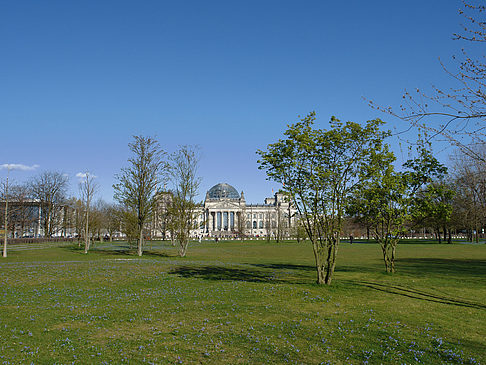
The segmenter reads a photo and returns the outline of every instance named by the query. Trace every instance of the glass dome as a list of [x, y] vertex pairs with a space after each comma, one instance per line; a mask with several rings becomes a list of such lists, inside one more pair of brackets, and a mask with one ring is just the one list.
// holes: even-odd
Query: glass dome
[[226, 183], [219, 183], [211, 188], [208, 192], [208, 195], [210, 199], [220, 199], [225, 198], [234, 199], [238, 199], [241, 197], [240, 196], [236, 189], [232, 186]]

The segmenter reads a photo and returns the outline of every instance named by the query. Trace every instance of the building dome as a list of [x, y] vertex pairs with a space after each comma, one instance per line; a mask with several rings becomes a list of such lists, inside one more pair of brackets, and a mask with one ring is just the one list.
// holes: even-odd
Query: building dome
[[241, 197], [240, 196], [236, 189], [232, 186], [226, 183], [220, 183], [210, 188], [207, 194], [209, 198], [210, 199], [219, 200], [225, 198], [234, 199], [238, 199]]

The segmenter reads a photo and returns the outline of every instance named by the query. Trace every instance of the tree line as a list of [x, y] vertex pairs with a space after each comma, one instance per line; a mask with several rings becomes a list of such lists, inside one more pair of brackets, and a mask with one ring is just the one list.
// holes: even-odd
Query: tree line
[[151, 236], [155, 231], [162, 232], [163, 238], [169, 230], [172, 241], [179, 244], [179, 252], [182, 257], [186, 254], [189, 242], [190, 231], [194, 228], [196, 200], [200, 181], [198, 175], [199, 152], [196, 146], [182, 146], [176, 151], [170, 154], [164, 152], [154, 137], [134, 136], [133, 141], [128, 144], [131, 154], [126, 166], [115, 177], [117, 182], [113, 185], [115, 203], [109, 203], [96, 197], [99, 193], [95, 175], [88, 171], [76, 174], [79, 179], [77, 196], [68, 197], [69, 179], [67, 175], [56, 171], [44, 171], [25, 183], [8, 185], [6, 180], [2, 182], [0, 212], [4, 226], [4, 235], [16, 238], [29, 237], [77, 237], [79, 248], [84, 241], [84, 252], [88, 253], [93, 241], [113, 240], [116, 234], [124, 236], [131, 243], [137, 241], [137, 255], [142, 255], [146, 238]]

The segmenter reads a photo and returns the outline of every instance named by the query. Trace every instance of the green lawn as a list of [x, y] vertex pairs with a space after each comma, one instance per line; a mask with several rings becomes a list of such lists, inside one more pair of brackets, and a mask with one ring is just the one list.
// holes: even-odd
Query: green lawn
[[29, 249], [9, 250], [9, 257], [0, 261], [0, 363], [170, 363], [295, 363], [302, 364], [335, 363], [474, 363], [486, 363], [486, 245], [459, 244], [443, 245], [409, 242], [398, 247], [397, 274], [385, 275], [378, 245], [346, 242], [340, 246], [334, 282], [330, 287], [316, 285], [312, 251], [310, 244], [250, 242], [196, 243], [189, 247], [187, 258], [176, 257], [177, 249], [161, 242], [147, 245], [148, 252], [140, 259], [122, 242], [97, 244], [87, 256], [74, 245], [36, 245]]

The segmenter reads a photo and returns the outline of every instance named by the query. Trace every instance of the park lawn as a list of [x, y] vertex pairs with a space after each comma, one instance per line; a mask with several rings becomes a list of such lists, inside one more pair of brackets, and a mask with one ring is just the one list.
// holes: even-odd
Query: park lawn
[[279, 243], [259, 241], [214, 243], [210, 241], [191, 245], [186, 258], [177, 258], [177, 249], [165, 243], [155, 242], [147, 246], [148, 252], [140, 259], [123, 243], [97, 243], [89, 254], [85, 255], [75, 245], [9, 252], [9, 257], [0, 261], [0, 363], [222, 363], [425, 363], [486, 363], [486, 245], [404, 244], [398, 247], [397, 274], [384, 274], [379, 248], [376, 244], [343, 243], [340, 247], [334, 281], [330, 287], [316, 285], [312, 251], [310, 244]]

